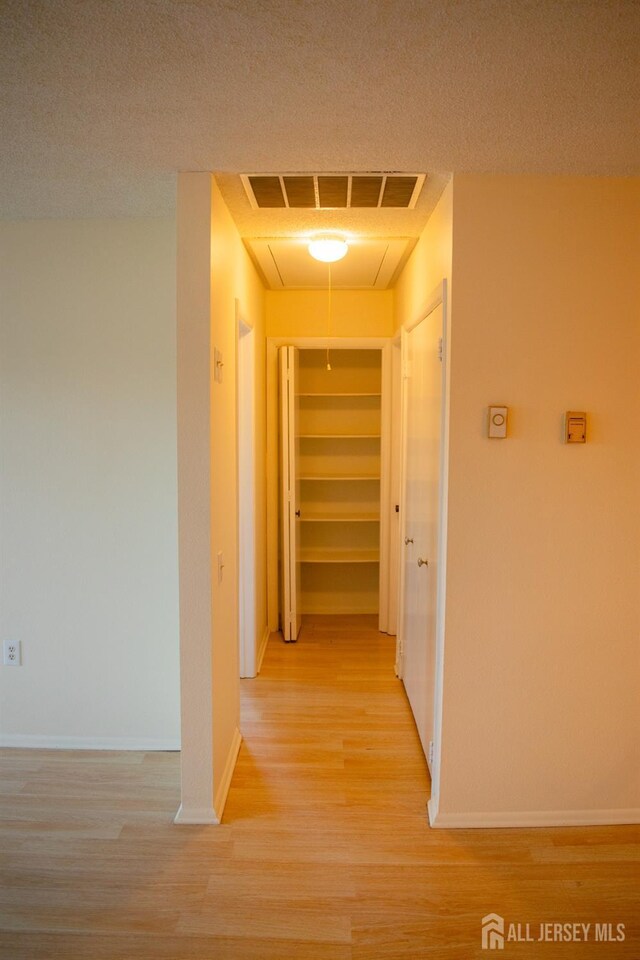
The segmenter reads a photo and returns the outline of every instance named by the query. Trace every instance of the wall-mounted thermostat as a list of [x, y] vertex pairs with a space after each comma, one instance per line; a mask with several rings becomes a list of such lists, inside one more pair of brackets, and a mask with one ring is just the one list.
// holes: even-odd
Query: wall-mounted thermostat
[[565, 443], [586, 443], [586, 426], [587, 416], [585, 412], [567, 411], [565, 415]]
[[488, 409], [488, 438], [506, 438], [507, 434], [507, 428], [508, 408], [505, 406], [490, 406]]

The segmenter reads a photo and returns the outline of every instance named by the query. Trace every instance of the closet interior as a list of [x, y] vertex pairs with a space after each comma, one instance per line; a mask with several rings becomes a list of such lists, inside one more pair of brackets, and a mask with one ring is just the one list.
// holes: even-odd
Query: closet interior
[[294, 471], [298, 496], [299, 522], [296, 560], [299, 564], [301, 613], [328, 614], [376, 614], [379, 606], [381, 431], [382, 363], [379, 349], [320, 349], [299, 349], [295, 395], [297, 418]]

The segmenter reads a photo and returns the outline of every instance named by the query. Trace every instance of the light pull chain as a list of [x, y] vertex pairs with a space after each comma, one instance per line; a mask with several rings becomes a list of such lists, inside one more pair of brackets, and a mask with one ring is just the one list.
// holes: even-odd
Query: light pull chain
[[[328, 263], [328, 309], [327, 332], [327, 338], [330, 339], [331, 333], [331, 263]], [[329, 345], [327, 342], [326, 359], [326, 368], [328, 372], [331, 372], [330, 355], [330, 350]]]

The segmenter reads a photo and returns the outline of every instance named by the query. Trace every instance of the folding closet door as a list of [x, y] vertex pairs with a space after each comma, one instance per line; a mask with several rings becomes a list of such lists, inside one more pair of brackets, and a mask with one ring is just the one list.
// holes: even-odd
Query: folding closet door
[[300, 483], [298, 466], [300, 453], [298, 379], [299, 353], [296, 347], [285, 346], [280, 349], [280, 384], [281, 414], [280, 418], [282, 495], [281, 504], [282, 611], [282, 631], [285, 642], [296, 641], [300, 632], [302, 607], [301, 589], [300, 530]]

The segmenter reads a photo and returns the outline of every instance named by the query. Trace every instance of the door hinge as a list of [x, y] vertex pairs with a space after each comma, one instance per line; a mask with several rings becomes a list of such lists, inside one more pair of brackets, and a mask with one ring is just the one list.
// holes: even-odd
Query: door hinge
[[440, 337], [438, 343], [438, 358], [441, 362], [443, 359], [443, 339], [444, 338]]
[[409, 379], [411, 376], [411, 361], [408, 359], [404, 361], [403, 374], [403, 379]]

